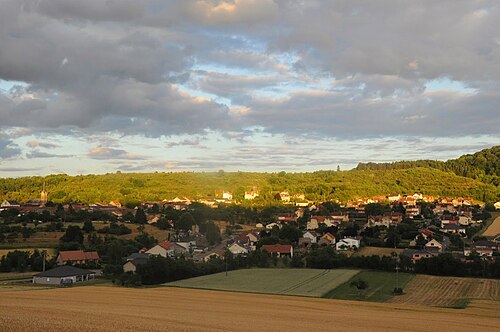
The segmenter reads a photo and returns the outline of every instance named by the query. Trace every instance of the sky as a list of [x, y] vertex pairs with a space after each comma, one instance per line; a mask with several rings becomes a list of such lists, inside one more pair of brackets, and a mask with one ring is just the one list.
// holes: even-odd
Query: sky
[[500, 144], [500, 2], [495, 0], [390, 1], [244, 0], [0, 0], [0, 178], [64, 173], [72, 175], [116, 172], [239, 171], [280, 171], [297, 172], [355, 167], [358, 162], [382, 162], [423, 159], [446, 160]]

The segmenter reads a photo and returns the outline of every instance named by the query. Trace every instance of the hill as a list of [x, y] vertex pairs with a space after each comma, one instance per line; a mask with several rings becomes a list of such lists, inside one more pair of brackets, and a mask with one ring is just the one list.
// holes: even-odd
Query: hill
[[370, 197], [395, 193], [404, 193], [421, 192], [428, 195], [443, 196], [459, 196], [470, 197], [482, 201], [495, 201], [500, 197], [498, 186], [484, 183], [478, 180], [459, 176], [453, 173], [431, 168], [416, 167], [418, 168], [367, 170], [335, 171], [320, 171], [308, 173], [284, 173], [219, 172], [199, 173], [188, 172], [174, 173], [119, 173], [99, 175], [70, 176], [66, 175], [52, 175], [45, 177], [32, 177], [0, 179], [0, 200], [13, 199], [22, 202], [38, 197], [43, 183], [46, 182], [50, 200], [56, 203], [75, 202], [84, 203], [107, 202], [118, 199], [123, 204], [141, 201], [155, 201], [174, 198], [176, 196], [188, 196], [194, 198], [213, 198], [216, 192], [223, 190], [232, 192], [236, 200], [242, 200], [245, 191], [255, 188], [261, 193], [254, 203], [261, 204], [273, 202], [273, 192], [287, 190], [292, 194], [302, 193], [310, 200], [319, 200], [336, 199], [343, 202], [360, 197]]
[[38, 197], [42, 184], [46, 182], [50, 200], [56, 203], [75, 202], [84, 203], [107, 202], [118, 199], [123, 204], [141, 201], [155, 201], [174, 198], [176, 196], [188, 196], [194, 198], [213, 198], [216, 192], [223, 190], [232, 192], [236, 200], [242, 200], [244, 192], [256, 187], [260, 194], [255, 203], [269, 203], [273, 201], [273, 192], [287, 190], [292, 194], [303, 192], [308, 200], [336, 199], [342, 201], [363, 197], [401, 193], [421, 192], [428, 195], [443, 196], [466, 196], [482, 201], [495, 201], [500, 195], [497, 186], [436, 169], [419, 167], [415, 168], [378, 170], [324, 171], [308, 173], [269, 173], [227, 172], [195, 173], [191, 172], [173, 173], [119, 173], [99, 175], [72, 176], [64, 175], [52, 175], [45, 177], [32, 177], [0, 179], [0, 200], [13, 199], [22, 202]]
[[356, 170], [378, 170], [403, 169], [421, 167], [435, 168], [440, 170], [453, 172], [457, 175], [481, 180], [486, 183], [490, 183], [499, 186], [500, 182], [500, 146], [494, 146], [494, 147], [480, 151], [471, 155], [465, 155], [458, 158], [446, 161], [447, 162], [433, 160], [401, 161], [390, 163], [359, 163]]

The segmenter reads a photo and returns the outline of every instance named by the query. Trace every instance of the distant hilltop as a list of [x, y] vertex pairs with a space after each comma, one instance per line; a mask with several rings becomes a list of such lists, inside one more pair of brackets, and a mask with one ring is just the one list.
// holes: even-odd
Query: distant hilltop
[[[423, 193], [437, 197], [470, 197], [476, 201], [494, 203], [500, 199], [500, 193], [498, 184], [499, 172], [499, 146], [470, 155], [464, 156], [452, 161], [430, 164], [426, 161], [408, 162], [401, 162], [389, 164], [360, 164], [356, 169], [348, 171], [320, 171], [304, 173], [292, 173], [220, 172], [138, 173], [121, 173], [79, 176], [55, 175], [40, 177], [9, 178], [0, 180], [0, 201], [7, 200], [26, 202], [40, 196], [40, 190], [45, 182], [49, 201], [56, 203], [78, 203], [87, 204], [116, 201], [123, 205], [132, 205], [140, 202], [169, 200], [175, 197], [189, 197], [193, 199], [204, 199], [208, 202], [229, 200], [233, 203], [248, 205], [259, 205], [282, 204], [287, 200], [296, 201], [334, 201], [344, 203], [362, 198], [376, 197], [390, 193]], [[466, 176], [458, 175], [461, 171]]]

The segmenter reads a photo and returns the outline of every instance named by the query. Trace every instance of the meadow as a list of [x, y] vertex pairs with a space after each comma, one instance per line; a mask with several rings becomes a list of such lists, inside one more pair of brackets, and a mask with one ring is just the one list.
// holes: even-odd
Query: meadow
[[[400, 287], [404, 289], [409, 281], [415, 276], [407, 273], [399, 273], [398, 278], [395, 273], [390, 272], [368, 271], [362, 271], [343, 284], [324, 295], [324, 297], [329, 298], [348, 300], [358, 300], [380, 302], [385, 302], [393, 297], [393, 291], [397, 284]], [[356, 288], [350, 286], [350, 283], [356, 280], [363, 280], [367, 282], [369, 287], [359, 292]]]
[[0, 300], [0, 331], [64, 331], [75, 330], [108, 331], [112, 330], [127, 331], [302, 331], [331, 331], [336, 330], [359, 331], [476, 331], [498, 331], [500, 304], [494, 301], [473, 301], [469, 307], [463, 310], [417, 306], [403, 304], [344, 301], [317, 298], [213, 291], [170, 287], [136, 289], [98, 286], [2, 292]]
[[359, 273], [359, 270], [342, 269], [330, 270], [304, 269], [245, 269], [241, 270], [229, 271], [226, 277], [225, 272], [172, 282], [165, 284], [167, 286], [233, 291], [261, 293], [305, 296], [320, 297], [332, 289], [346, 282]]

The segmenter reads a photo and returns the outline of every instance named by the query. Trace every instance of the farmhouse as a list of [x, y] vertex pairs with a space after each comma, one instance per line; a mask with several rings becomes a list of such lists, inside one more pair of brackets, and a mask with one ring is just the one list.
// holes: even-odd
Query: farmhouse
[[263, 245], [262, 248], [263, 251], [266, 251], [272, 254], [276, 254], [278, 258], [279, 257], [285, 256], [292, 257], [293, 257], [293, 247], [290, 245], [285, 245], [275, 244], [273, 245]]
[[78, 268], [71, 266], [66, 265], [64, 266], [60, 266], [50, 270], [36, 274], [33, 278], [33, 283], [36, 284], [61, 285], [64, 285], [93, 280], [95, 279], [95, 272]]
[[92, 263], [98, 263], [100, 259], [98, 253], [94, 251], [90, 252], [85, 252], [81, 250], [75, 250], [71, 251], [60, 251], [57, 257], [57, 265], [76, 264], [82, 265]]

